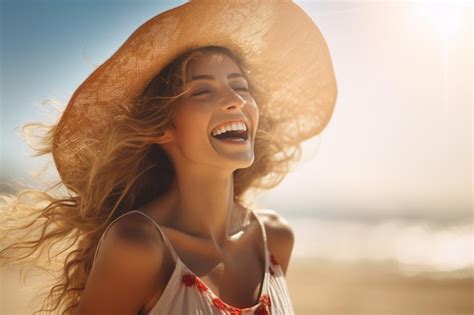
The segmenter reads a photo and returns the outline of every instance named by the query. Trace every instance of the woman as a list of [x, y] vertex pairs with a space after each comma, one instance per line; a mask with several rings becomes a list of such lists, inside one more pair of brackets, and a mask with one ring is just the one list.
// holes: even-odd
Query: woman
[[68, 240], [62, 276], [45, 301], [45, 310], [61, 310], [65, 313], [98, 314], [290, 314], [294, 312], [284, 278], [294, 242], [292, 228], [273, 210], [252, 210], [247, 193], [256, 188], [272, 188], [282, 180], [292, 162], [298, 159], [300, 142], [320, 133], [330, 120], [336, 97], [336, 84], [327, 47], [318, 29], [302, 10], [291, 2], [275, 1], [265, 3], [200, 0], [191, 2], [158, 15], [140, 27], [112, 57], [91, 74], [75, 92], [58, 123], [50, 128], [45, 140], [46, 148], [41, 153], [52, 153], [63, 184], [68, 190], [69, 197], [59, 198], [45, 192], [23, 191], [16, 198], [4, 196], [9, 209], [24, 209], [28, 214], [17, 231], [33, 229], [35, 222], [42, 232], [36, 240], [16, 239], [1, 252], [9, 259], [19, 259]]

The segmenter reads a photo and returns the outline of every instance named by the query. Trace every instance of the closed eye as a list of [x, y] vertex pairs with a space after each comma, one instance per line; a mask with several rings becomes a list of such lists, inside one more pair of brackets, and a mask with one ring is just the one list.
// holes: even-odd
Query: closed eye
[[195, 96], [207, 93], [211, 93], [209, 92], [211, 91], [205, 90], [197, 92], [193, 94], [191, 95], [194, 96]]
[[[197, 96], [201, 95], [212, 92], [208, 90], [203, 90], [198, 92], [197, 92], [191, 95], [193, 96]], [[244, 87], [240, 88], [235, 88], [235, 90], [243, 91], [245, 92], [249, 92], [249, 89]]]

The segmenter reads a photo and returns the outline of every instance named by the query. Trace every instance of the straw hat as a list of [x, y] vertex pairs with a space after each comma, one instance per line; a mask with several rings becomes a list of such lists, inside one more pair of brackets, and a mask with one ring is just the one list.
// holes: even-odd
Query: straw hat
[[194, 0], [155, 16], [139, 27], [113, 55], [95, 70], [75, 91], [61, 117], [53, 136], [53, 157], [59, 173], [65, 184], [89, 170], [91, 149], [96, 152], [100, 149], [102, 138], [114, 122], [113, 117], [120, 113], [118, 103], [133, 106], [133, 101], [153, 78], [172, 60], [189, 49], [211, 45], [224, 46], [240, 56], [248, 66], [248, 79], [269, 101], [259, 105], [260, 114], [277, 118], [288, 140], [302, 141], [320, 133], [328, 123], [333, 111], [337, 94], [336, 81], [327, 45], [317, 26], [303, 10], [291, 1], [223, 0]]

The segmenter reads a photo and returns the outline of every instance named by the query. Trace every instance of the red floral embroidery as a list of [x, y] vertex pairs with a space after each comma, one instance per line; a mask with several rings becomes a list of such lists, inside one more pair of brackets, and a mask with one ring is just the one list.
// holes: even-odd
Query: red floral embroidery
[[208, 290], [208, 288], [204, 282], [199, 278], [197, 277], [195, 280], [196, 287], [197, 287], [200, 292], [203, 292]]
[[255, 311], [254, 315], [268, 315], [270, 314], [269, 309], [270, 311], [271, 302], [270, 297], [266, 294], [265, 294], [260, 297], [260, 301], [261, 303]]
[[262, 305], [261, 305], [255, 310], [254, 314], [257, 315], [269, 315], [269, 313], [266, 306]]
[[182, 278], [182, 283], [187, 286], [193, 286], [195, 284], [196, 278], [193, 274], [184, 274]]
[[242, 315], [242, 310], [238, 308], [230, 306], [228, 308], [230, 312], [231, 315]]
[[219, 298], [214, 298], [212, 301], [215, 307], [221, 310], [226, 310], [226, 308], [227, 308], [225, 303]]
[[265, 294], [261, 296], [260, 301], [263, 303], [261, 304], [265, 306], [269, 306], [271, 305], [271, 301], [269, 296], [266, 294]]
[[223, 301], [218, 297], [216, 299], [215, 297], [212, 301], [215, 307], [221, 310], [227, 310], [232, 315], [242, 315], [242, 309], [229, 305]]
[[271, 253], [270, 255], [271, 263], [274, 265], [279, 265], [275, 258]]
[[274, 272], [272, 268], [270, 267], [269, 266], [269, 271], [272, 276], [274, 276], [275, 273]]

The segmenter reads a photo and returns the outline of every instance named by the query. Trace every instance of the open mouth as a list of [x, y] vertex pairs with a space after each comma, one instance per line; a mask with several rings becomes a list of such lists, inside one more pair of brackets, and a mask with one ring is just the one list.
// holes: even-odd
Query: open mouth
[[241, 121], [235, 123], [224, 125], [217, 127], [211, 132], [211, 136], [219, 140], [230, 142], [247, 142], [249, 135], [247, 124]]
[[232, 131], [227, 131], [223, 133], [216, 135], [211, 135], [215, 138], [220, 140], [235, 141], [247, 141], [248, 139], [248, 130], [240, 130], [236, 131], [234, 130], [230, 130]]

